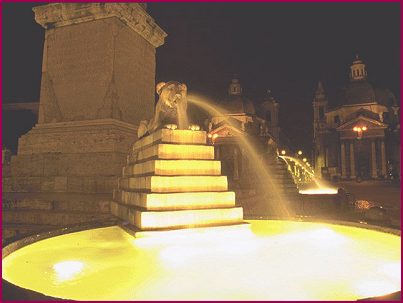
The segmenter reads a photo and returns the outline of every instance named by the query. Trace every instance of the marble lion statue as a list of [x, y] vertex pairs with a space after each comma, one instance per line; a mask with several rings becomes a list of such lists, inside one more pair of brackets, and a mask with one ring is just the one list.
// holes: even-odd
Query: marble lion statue
[[138, 139], [153, 132], [160, 128], [164, 127], [172, 129], [186, 129], [190, 126], [187, 120], [187, 85], [174, 81], [169, 82], [161, 82], [156, 85], [156, 91], [159, 96], [155, 111], [154, 117], [149, 121], [145, 120], [141, 121], [138, 130]]

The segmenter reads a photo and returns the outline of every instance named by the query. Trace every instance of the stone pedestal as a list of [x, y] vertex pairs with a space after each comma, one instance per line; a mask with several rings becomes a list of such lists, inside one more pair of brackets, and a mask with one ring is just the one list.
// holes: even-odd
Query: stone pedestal
[[235, 207], [235, 193], [228, 191], [227, 176], [221, 176], [221, 168], [220, 161], [214, 160], [214, 147], [206, 145], [206, 134], [204, 131], [174, 130], [162, 129], [149, 136], [143, 138], [135, 143], [127, 158], [127, 163], [122, 172], [118, 187], [114, 193], [114, 201], [111, 205], [112, 214], [139, 230], [158, 230], [182, 228], [236, 224], [243, 223], [243, 212], [241, 207]]
[[[39, 122], [33, 129], [19, 139], [18, 153], [11, 161], [10, 174], [3, 177], [3, 200], [7, 201], [5, 228], [23, 224], [61, 226], [95, 220], [104, 219], [109, 211], [109, 205], [103, 202], [110, 200], [122, 167], [125, 163], [128, 150], [136, 139], [139, 120], [152, 117], [154, 105], [155, 69], [155, 49], [164, 43], [165, 34], [147, 13], [144, 4], [132, 3], [54, 3], [34, 8], [35, 19], [45, 30], [39, 114]], [[65, 202], [72, 208], [64, 208], [40, 210], [49, 201], [59, 204]], [[91, 201], [92, 207], [85, 208], [86, 217], [83, 217], [83, 208], [73, 201]], [[103, 215], [99, 217], [97, 211], [101, 206]], [[19, 207], [21, 203], [26, 206], [23, 210]], [[20, 229], [28, 232], [30, 228]], [[55, 211], [61, 212], [57, 217]]]
[[46, 29], [43, 59], [39, 119], [39, 123], [112, 118], [136, 125], [143, 119], [151, 117], [153, 112], [155, 79], [155, 48], [163, 44], [166, 35], [156, 24], [139, 3], [56, 3], [34, 8], [35, 20]]

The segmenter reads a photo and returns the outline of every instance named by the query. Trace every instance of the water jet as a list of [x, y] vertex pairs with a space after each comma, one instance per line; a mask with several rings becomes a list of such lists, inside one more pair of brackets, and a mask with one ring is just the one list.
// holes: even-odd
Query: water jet
[[[228, 190], [225, 176], [221, 176], [220, 166], [214, 158], [214, 147], [206, 144], [207, 133], [197, 130], [179, 130], [162, 128], [137, 141], [131, 150], [112, 204], [113, 213], [128, 224], [123, 228], [118, 225], [62, 231], [30, 237], [3, 247], [3, 279], [19, 288], [17, 292], [25, 294], [25, 299], [42, 297], [76, 300], [354, 300], [400, 292], [400, 231], [364, 224], [335, 221], [310, 222], [302, 220], [290, 220], [289, 212], [278, 194], [267, 192], [263, 197], [275, 196], [271, 201], [279, 205], [283, 220], [248, 220], [243, 225], [242, 208], [235, 207], [235, 195]], [[257, 170], [270, 183], [273, 179], [261, 164]], [[249, 141], [244, 141], [257, 163], [261, 163]]]

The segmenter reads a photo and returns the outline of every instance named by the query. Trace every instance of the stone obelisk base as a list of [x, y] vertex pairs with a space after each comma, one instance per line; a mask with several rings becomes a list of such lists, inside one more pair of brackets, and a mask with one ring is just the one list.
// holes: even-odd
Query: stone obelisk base
[[112, 119], [82, 121], [57, 123], [39, 124], [19, 140], [18, 154], [13, 156], [9, 167], [3, 170], [3, 222], [3, 239], [12, 236], [19, 236], [70, 225], [113, 219], [110, 213], [110, 204], [113, 190], [117, 185], [118, 178], [121, 173], [121, 168], [126, 162], [127, 152], [136, 139], [136, 126]]

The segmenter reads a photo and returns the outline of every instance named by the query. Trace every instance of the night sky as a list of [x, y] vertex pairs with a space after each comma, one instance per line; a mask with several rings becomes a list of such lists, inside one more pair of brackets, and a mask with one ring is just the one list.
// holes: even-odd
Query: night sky
[[[263, 98], [269, 88], [280, 104], [280, 125], [296, 147], [301, 147], [309, 151], [312, 139], [312, 99], [318, 80], [322, 80], [330, 98], [330, 105], [338, 101], [331, 98], [348, 80], [349, 66], [358, 52], [366, 64], [370, 81], [378, 86], [390, 88], [400, 99], [400, 4], [396, 3], [222, 3], [149, 3], [148, 12], [168, 34], [164, 45], [157, 49], [157, 81], [177, 80], [187, 83], [190, 90], [194, 90], [216, 99], [224, 97], [233, 74], [239, 75], [245, 96], [251, 97], [257, 105]], [[40, 81], [44, 30], [36, 23], [31, 8], [39, 4], [19, 3], [3, 3], [3, 102], [31, 102], [39, 100]]]

